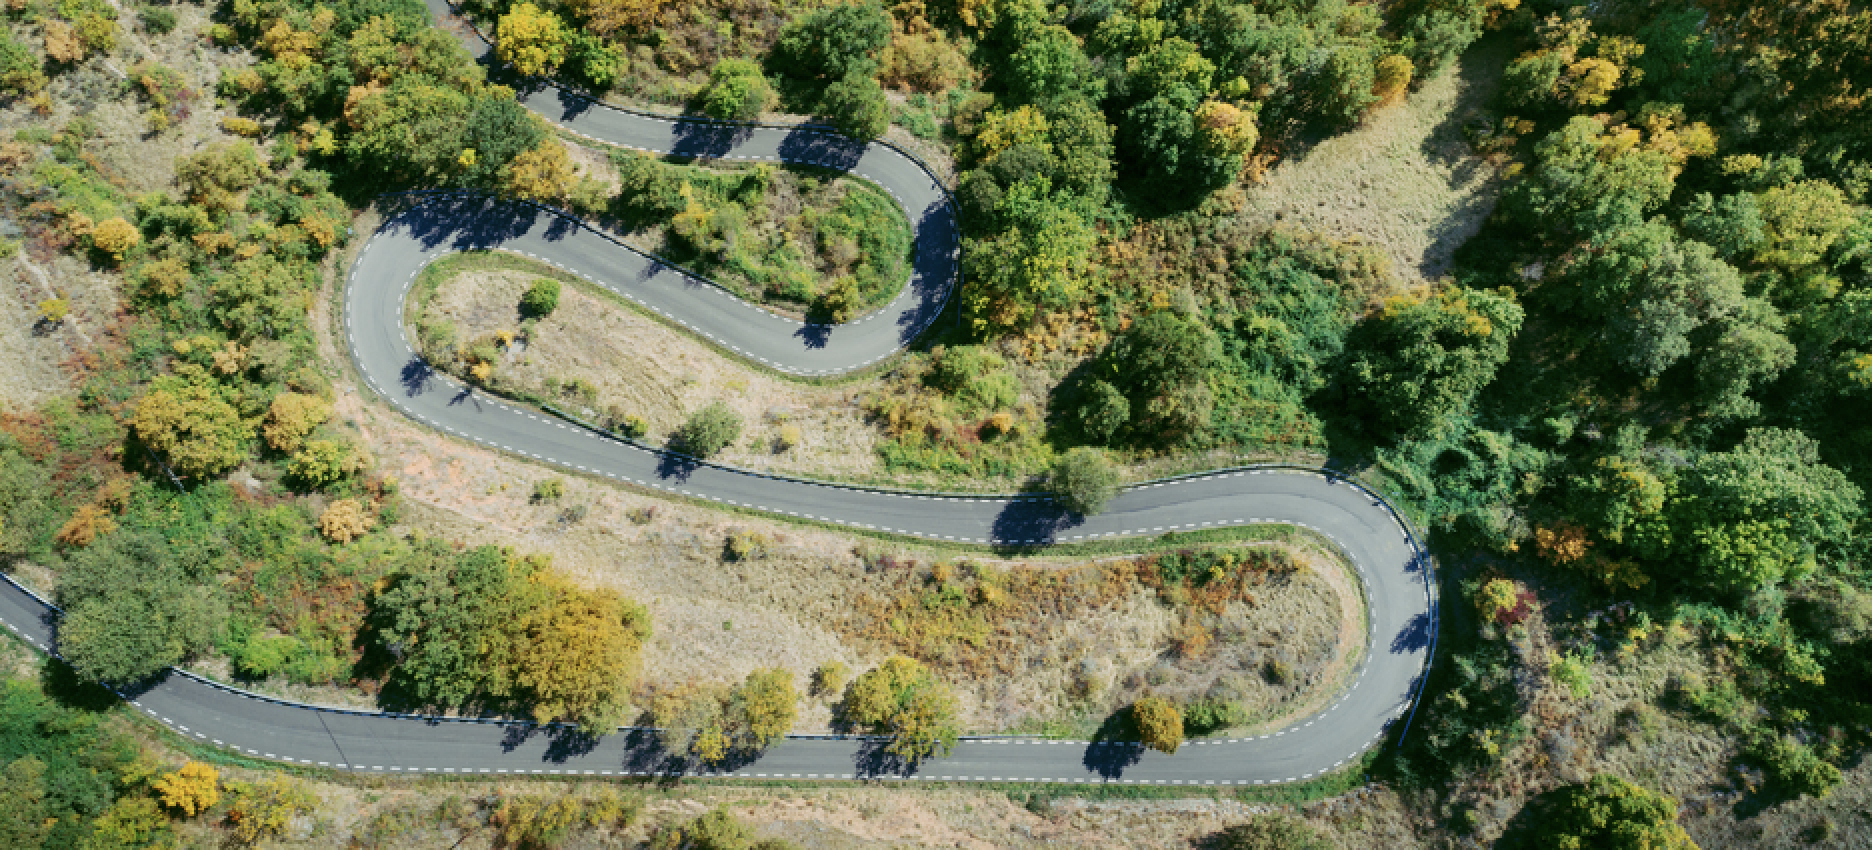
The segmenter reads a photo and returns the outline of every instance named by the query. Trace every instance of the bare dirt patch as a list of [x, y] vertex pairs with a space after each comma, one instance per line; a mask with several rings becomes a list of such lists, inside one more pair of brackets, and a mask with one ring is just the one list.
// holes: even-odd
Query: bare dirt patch
[[1455, 249], [1475, 233], [1492, 210], [1499, 187], [1498, 169], [1469, 149], [1461, 126], [1491, 99], [1508, 54], [1502, 46], [1485, 41], [1450, 69], [1428, 80], [1402, 103], [1376, 112], [1361, 128], [1326, 139], [1296, 158], [1280, 163], [1247, 192], [1243, 218], [1260, 225], [1313, 230], [1339, 239], [1369, 244], [1388, 256], [1396, 273], [1431, 280], [1446, 272]]

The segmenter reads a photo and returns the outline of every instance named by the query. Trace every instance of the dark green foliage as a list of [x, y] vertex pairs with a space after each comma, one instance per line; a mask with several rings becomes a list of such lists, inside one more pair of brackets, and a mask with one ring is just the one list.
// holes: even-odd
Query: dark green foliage
[[662, 829], [656, 833], [649, 843], [650, 850], [795, 850], [795, 844], [779, 839], [757, 840], [752, 829], [741, 822], [727, 809], [718, 807], [687, 823]]
[[178, 562], [168, 541], [155, 532], [128, 528], [103, 536], [69, 556], [62, 572], [59, 599], [67, 614], [60, 628], [60, 652], [84, 678], [118, 683], [132, 683], [209, 646], [223, 615], [220, 602]]
[[1101, 450], [1087, 447], [1076, 447], [1061, 455], [1055, 462], [1050, 474], [1049, 485], [1056, 498], [1070, 512], [1079, 516], [1089, 516], [1099, 513], [1119, 491], [1120, 471]]
[[[1091, 373], [1100, 377], [1088, 383], [1086, 396], [1078, 408], [1078, 421], [1089, 439], [1097, 432], [1135, 435], [1163, 445], [1201, 436], [1209, 426], [1215, 403], [1209, 381], [1221, 358], [1221, 346], [1215, 334], [1203, 324], [1174, 310], [1156, 310], [1139, 319], [1125, 334], [1117, 338], [1092, 366]], [[1120, 412], [1129, 415], [1122, 429], [1114, 425]]]
[[889, 16], [879, 4], [865, 3], [832, 6], [815, 11], [794, 20], [782, 30], [774, 49], [775, 59], [788, 70], [804, 76], [835, 80], [857, 77], [874, 77], [877, 70], [877, 55], [887, 44], [891, 31]]
[[719, 452], [732, 444], [739, 438], [743, 425], [741, 418], [723, 402], [714, 401], [694, 413], [674, 435], [675, 441], [683, 450], [693, 455], [706, 458]]
[[1541, 140], [1534, 148], [1535, 164], [1503, 194], [1504, 207], [1537, 228], [1558, 228], [1565, 232], [1586, 235], [1634, 227], [1668, 198], [1676, 180], [1670, 159], [1660, 152], [1642, 149], [1617, 150], [1606, 136], [1606, 124], [1596, 117], [1576, 116], [1560, 129]]
[[1520, 328], [1525, 314], [1510, 295], [1481, 291], [1445, 290], [1427, 298], [1402, 297], [1389, 302], [1382, 312], [1361, 322], [1349, 335], [1339, 371], [1340, 393], [1345, 406], [1376, 426], [1377, 433], [1389, 437], [1448, 435], [1467, 412], [1472, 400], [1494, 377], [1496, 371], [1508, 358], [1510, 341]]
[[871, 139], [882, 135], [889, 129], [890, 111], [882, 88], [873, 76], [862, 74], [850, 74], [827, 86], [819, 101], [817, 112], [841, 132], [858, 139]]
[[487, 545], [458, 554], [441, 541], [419, 541], [389, 585], [372, 600], [370, 620], [379, 644], [397, 661], [389, 681], [400, 697], [415, 705], [440, 707], [465, 706], [478, 699], [500, 699], [514, 695], [516, 689], [514, 664], [521, 648], [526, 620], [550, 601], [544, 588], [528, 580], [537, 565], [525, 560], [510, 558], [500, 550]]
[[60, 850], [79, 846], [90, 833], [93, 821], [110, 807], [138, 751], [134, 742], [106, 724], [106, 716], [85, 708], [65, 705], [49, 696], [35, 683], [8, 675], [0, 679], [0, 798], [8, 802], [0, 811], [0, 844], [10, 848]]
[[531, 285], [523, 295], [520, 302], [520, 308], [523, 315], [532, 318], [542, 318], [548, 316], [557, 308], [561, 292], [561, 285], [559, 281], [548, 278], [541, 278]]
[[1764, 222], [1755, 195], [1745, 192], [1731, 194], [1715, 200], [1709, 193], [1699, 193], [1685, 209], [1682, 218], [1682, 226], [1686, 235], [1712, 246], [1721, 257], [1733, 261], [1751, 254], [1765, 241]]
[[155, 35], [165, 35], [171, 32], [175, 28], [177, 21], [176, 13], [171, 9], [159, 6], [146, 6], [138, 9], [138, 16], [145, 30]]
[[471, 149], [476, 152], [475, 163], [464, 170], [463, 179], [469, 185], [491, 187], [498, 185], [504, 166], [516, 156], [539, 145], [546, 137], [545, 129], [525, 108], [511, 98], [486, 97], [476, 100], [459, 131], [459, 145], [455, 151], [439, 150], [439, 154], [459, 159], [460, 149]]

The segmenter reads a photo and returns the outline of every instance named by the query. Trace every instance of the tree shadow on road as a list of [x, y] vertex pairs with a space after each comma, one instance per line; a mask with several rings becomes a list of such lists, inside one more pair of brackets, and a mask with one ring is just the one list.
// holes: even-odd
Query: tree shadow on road
[[996, 517], [991, 528], [992, 543], [999, 550], [1019, 550], [1048, 545], [1054, 542], [1059, 533], [1083, 522], [1084, 518], [1069, 511], [1057, 501], [1050, 498], [1024, 498], [1011, 500]]

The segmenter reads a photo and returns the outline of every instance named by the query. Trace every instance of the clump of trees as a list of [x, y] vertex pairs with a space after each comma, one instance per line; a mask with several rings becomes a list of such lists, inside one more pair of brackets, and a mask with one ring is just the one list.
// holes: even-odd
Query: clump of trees
[[612, 592], [578, 589], [550, 571], [546, 559], [482, 547], [458, 554], [436, 540], [419, 543], [408, 562], [371, 601], [370, 621], [376, 641], [394, 660], [388, 683], [413, 704], [435, 707], [520, 706], [541, 723], [569, 721], [594, 734], [607, 734], [624, 720], [642, 646], [650, 634], [646, 609]]
[[740, 684], [728, 687], [693, 684], [660, 692], [652, 702], [651, 715], [664, 751], [691, 756], [707, 764], [718, 764], [732, 757], [756, 755], [789, 732], [796, 718], [799, 695], [792, 672], [777, 668], [753, 670]]

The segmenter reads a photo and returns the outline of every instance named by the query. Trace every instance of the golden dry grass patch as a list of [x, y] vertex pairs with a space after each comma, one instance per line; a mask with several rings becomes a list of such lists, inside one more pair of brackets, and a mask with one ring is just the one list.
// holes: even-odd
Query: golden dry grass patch
[[1389, 258], [1394, 271], [1408, 278], [1433, 279], [1448, 271], [1455, 249], [1477, 232], [1493, 207], [1499, 187], [1498, 169], [1476, 154], [1462, 137], [1462, 122], [1490, 101], [1508, 55], [1498, 46], [1486, 43], [1467, 53], [1458, 64], [1427, 81], [1400, 104], [1377, 110], [1362, 126], [1322, 141], [1298, 157], [1281, 162], [1246, 192], [1243, 218], [1258, 224], [1316, 231], [1336, 239], [1372, 245]]

